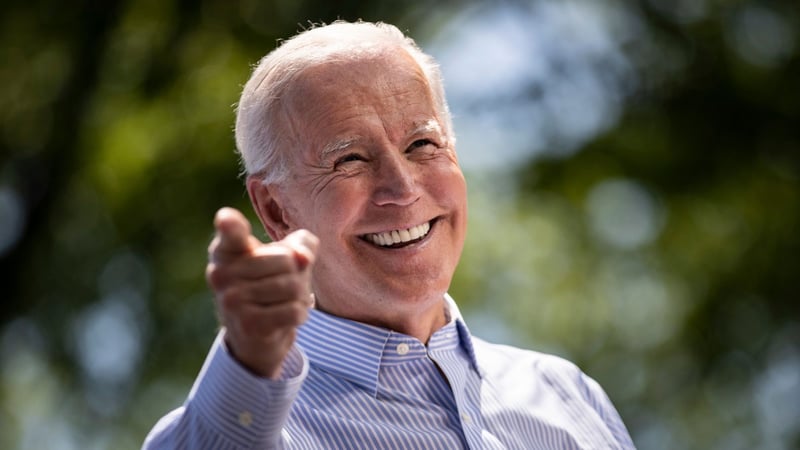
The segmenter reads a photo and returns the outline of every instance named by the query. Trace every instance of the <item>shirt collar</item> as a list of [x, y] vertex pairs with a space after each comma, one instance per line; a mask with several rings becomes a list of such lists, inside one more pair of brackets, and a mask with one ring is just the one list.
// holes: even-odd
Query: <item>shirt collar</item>
[[[312, 308], [307, 322], [298, 329], [297, 343], [307, 355], [311, 364], [324, 371], [335, 374], [369, 390], [373, 395], [377, 394], [379, 373], [382, 365], [400, 364], [409, 358], [425, 357], [427, 349], [420, 341], [410, 336], [387, 329], [358, 322], [331, 315]], [[471, 336], [455, 303], [449, 295], [445, 294], [445, 300], [451, 318], [450, 322], [432, 335], [429, 341], [430, 349], [445, 351], [462, 347], [477, 373], [482, 375], [476, 360]]]

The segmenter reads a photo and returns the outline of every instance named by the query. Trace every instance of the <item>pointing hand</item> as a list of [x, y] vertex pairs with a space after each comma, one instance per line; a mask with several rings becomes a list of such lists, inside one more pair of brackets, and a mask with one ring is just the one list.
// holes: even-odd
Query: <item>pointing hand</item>
[[234, 358], [256, 375], [274, 378], [279, 376], [283, 360], [294, 342], [297, 327], [306, 320], [312, 301], [310, 289], [310, 277], [318, 245], [317, 237], [305, 230], [297, 230], [280, 241], [264, 244], [252, 235], [250, 223], [239, 211], [231, 208], [222, 208], [217, 213], [214, 221], [216, 235], [209, 247], [209, 261], [206, 272], [207, 282], [215, 294], [215, 302], [220, 320], [226, 328], [225, 342]]

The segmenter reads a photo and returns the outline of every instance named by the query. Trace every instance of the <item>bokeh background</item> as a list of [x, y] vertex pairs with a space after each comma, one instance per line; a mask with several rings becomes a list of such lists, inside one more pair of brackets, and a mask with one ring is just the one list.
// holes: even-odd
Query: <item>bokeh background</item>
[[533, 0], [512, 2], [179, 0], [103, 1], [5, 0], [0, 7], [0, 422], [0, 449], [136, 449], [156, 419], [183, 401], [213, 339], [217, 325], [203, 275], [213, 213], [224, 204], [239, 207], [255, 222], [243, 187], [232, 136], [233, 106], [253, 64], [281, 40], [314, 22], [361, 18], [395, 23], [441, 61], [456, 125], [459, 153], [470, 187], [470, 233], [452, 289], [475, 335], [558, 354], [573, 360], [607, 389], [640, 449], [800, 449], [800, 311], [798, 297], [800, 238], [800, 9], [795, 0]]

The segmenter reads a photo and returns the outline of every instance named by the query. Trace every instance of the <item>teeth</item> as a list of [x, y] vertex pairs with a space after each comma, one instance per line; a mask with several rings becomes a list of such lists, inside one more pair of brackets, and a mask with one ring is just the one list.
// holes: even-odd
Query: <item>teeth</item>
[[390, 246], [396, 244], [403, 243], [415, 240], [425, 236], [430, 230], [430, 224], [426, 222], [426, 223], [408, 229], [398, 230], [394, 230], [390, 232], [375, 233], [366, 235], [366, 239], [375, 244], [382, 246]]

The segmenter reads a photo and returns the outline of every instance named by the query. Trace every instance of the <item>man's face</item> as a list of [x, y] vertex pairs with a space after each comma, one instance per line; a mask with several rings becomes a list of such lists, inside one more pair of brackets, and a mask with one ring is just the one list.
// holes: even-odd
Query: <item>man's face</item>
[[313, 275], [313, 289], [322, 308], [345, 317], [381, 322], [379, 317], [433, 307], [447, 290], [462, 250], [466, 228], [466, 187], [452, 144], [446, 141], [427, 83], [419, 67], [409, 55], [399, 50], [393, 54], [355, 62], [335, 62], [305, 70], [285, 100], [285, 120], [296, 145], [289, 157], [290, 179], [277, 193], [291, 229], [306, 228], [320, 238], [320, 248]]

